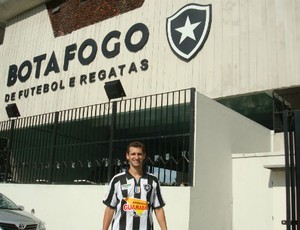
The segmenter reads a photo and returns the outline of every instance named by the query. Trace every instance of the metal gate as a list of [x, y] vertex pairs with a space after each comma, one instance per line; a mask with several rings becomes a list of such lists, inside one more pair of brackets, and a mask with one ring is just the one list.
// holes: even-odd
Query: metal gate
[[285, 147], [285, 167], [286, 189], [286, 220], [282, 221], [282, 224], [285, 224], [287, 230], [299, 230], [300, 228], [299, 218], [300, 212], [300, 111], [289, 111], [287, 110], [282, 113], [283, 126]]
[[157, 175], [163, 185], [192, 185], [193, 178], [194, 112], [195, 88], [188, 89], [94, 105], [51, 113], [0, 122], [0, 136], [1, 140], [0, 157], [0, 182], [23, 183], [103, 184], [107, 183], [113, 175], [125, 169], [127, 165], [125, 154], [126, 147], [129, 142], [136, 140], [144, 142], [147, 152], [147, 159], [145, 163], [146, 170]]

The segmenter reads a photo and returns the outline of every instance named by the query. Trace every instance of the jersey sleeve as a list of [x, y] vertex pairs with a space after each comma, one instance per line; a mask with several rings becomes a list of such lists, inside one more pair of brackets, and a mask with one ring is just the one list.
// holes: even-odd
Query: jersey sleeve
[[109, 186], [108, 191], [103, 200], [103, 203], [108, 206], [114, 209], [115, 209], [118, 203], [117, 193], [116, 186], [116, 180], [117, 179], [113, 178], [110, 183]]
[[164, 201], [161, 193], [160, 184], [158, 180], [159, 179], [155, 179], [155, 186], [156, 184], [154, 191], [153, 210], [154, 209], [161, 208], [165, 206], [165, 202]]

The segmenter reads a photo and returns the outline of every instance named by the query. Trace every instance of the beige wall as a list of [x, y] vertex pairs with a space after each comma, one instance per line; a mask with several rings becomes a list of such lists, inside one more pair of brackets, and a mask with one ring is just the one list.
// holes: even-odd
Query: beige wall
[[[105, 207], [102, 201], [107, 190], [107, 186], [55, 185], [28, 185], [6, 184], [0, 184], [0, 191], [19, 205], [25, 206], [25, 210], [29, 212], [34, 208], [36, 216], [46, 222], [46, 226], [47, 230], [64, 230], [101, 229], [102, 225], [102, 220]], [[167, 204], [165, 208], [169, 229], [188, 229], [189, 213], [189, 199], [190, 187], [162, 187], [162, 193]], [[155, 220], [155, 229], [159, 229], [156, 219]]]
[[[212, 22], [210, 34], [202, 50], [189, 62], [182, 61], [173, 54], [166, 38], [166, 18], [172, 15], [185, 5], [189, 3], [200, 3], [196, 1], [180, 0], [168, 1], [153, 0], [145, 2], [141, 8], [84, 28], [62, 37], [54, 38], [48, 14], [44, 6], [39, 7], [20, 16], [9, 22], [5, 35], [4, 42], [0, 47], [0, 93], [0, 105], [3, 109], [11, 101], [5, 102], [4, 95], [40, 85], [63, 81], [66, 89], [14, 100], [18, 105], [22, 116], [26, 116], [104, 102], [108, 100], [103, 88], [104, 82], [112, 79], [79, 85], [79, 76], [104, 69], [108, 71], [113, 67], [123, 64], [130, 65], [133, 61], [138, 65], [143, 58], [149, 60], [149, 70], [129, 74], [125, 71], [124, 76], [115, 78], [121, 80], [128, 98], [162, 92], [192, 87], [196, 87], [198, 91], [211, 98], [245, 93], [289, 86], [299, 85], [300, 42], [299, 41], [300, 31], [296, 29], [300, 26], [299, 1], [263, 0], [244, 1], [230, 0], [220, 0], [201, 1], [201, 4], [212, 4]], [[33, 76], [24, 84], [19, 82], [11, 87], [6, 86], [8, 69], [11, 64], [21, 65], [24, 61], [45, 53], [48, 61], [54, 50], [61, 69], [60, 73], [50, 73], [47, 77], [43, 76], [36, 80]], [[77, 57], [70, 63], [69, 71], [63, 71], [62, 66], [65, 47], [76, 42], [78, 46], [88, 38], [92, 38], [98, 43], [99, 49], [95, 60], [87, 66], [83, 66], [78, 62]], [[148, 27], [150, 35], [149, 40], [145, 47], [137, 53], [132, 53], [127, 50], [124, 44], [124, 37], [129, 28], [137, 22], [142, 22]], [[100, 53], [101, 43], [106, 34], [113, 30], [119, 30], [121, 34], [121, 53], [115, 58], [107, 59]], [[76, 77], [76, 87], [68, 88], [68, 82], [71, 77]], [[0, 120], [7, 120], [6, 112], [0, 112]], [[41, 68], [45, 70], [46, 60]]]

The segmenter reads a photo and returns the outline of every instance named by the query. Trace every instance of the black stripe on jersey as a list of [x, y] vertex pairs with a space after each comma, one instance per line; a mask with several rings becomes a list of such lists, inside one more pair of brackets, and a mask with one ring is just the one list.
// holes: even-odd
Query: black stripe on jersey
[[135, 178], [134, 180], [135, 184], [134, 182], [135, 186], [134, 191], [134, 198], [140, 199], [141, 197], [141, 190], [140, 188], [138, 193], [135, 192], [137, 191], [136, 188], [139, 187], [140, 187], [140, 182], [142, 178], [140, 178], [139, 180], [138, 178], [138, 182]]
[[[147, 196], [147, 200], [149, 201], [151, 200], [151, 196], [153, 188], [153, 180], [152, 176], [148, 175], [148, 185], [152, 186], [151, 187], [150, 191], [148, 191]], [[150, 219], [150, 215], [152, 215], [152, 206], [153, 204], [148, 203], [148, 217], [147, 219], [149, 220]], [[153, 228], [153, 226], [151, 226], [151, 222], [150, 221], [147, 221], [147, 230], [152, 230]]]
[[154, 207], [155, 209], [160, 208], [165, 206], [165, 204], [162, 198], [162, 196], [159, 182], [157, 178], [155, 178], [155, 181], [157, 184], [156, 190], [158, 199], [159, 201], [159, 205], [158, 207]]
[[135, 230], [139, 230], [140, 228], [140, 217], [138, 216], [134, 216], [133, 219], [133, 228], [131, 229]]
[[[137, 190], [140, 191], [136, 193], [137, 189], [136, 191], [136, 187], [140, 187], [140, 183], [142, 178], [138, 179], [138, 181], [134, 178], [133, 177], [134, 183], [134, 198], [140, 199], [141, 197], [141, 188]], [[139, 230], [140, 226], [140, 217], [138, 216], [134, 216], [133, 221], [133, 230]]]
[[[126, 230], [126, 213], [123, 209], [123, 207], [126, 202], [124, 199], [122, 199], [121, 202], [121, 207], [120, 205], [121, 211], [120, 225], [119, 228], [121, 230]], [[121, 176], [120, 180], [121, 184], [122, 194], [123, 198], [125, 198], [127, 198], [128, 194], [128, 190], [126, 189], [122, 189], [122, 185], [126, 185], [127, 183], [127, 179], [126, 175], [122, 176]]]
[[[151, 175], [148, 175], [147, 181], [148, 179], [148, 185], [150, 185], [151, 186], [150, 191], [147, 191], [147, 200], [150, 201], [151, 200], [151, 196], [153, 188], [153, 179]], [[147, 204], [150, 206], [151, 205], [152, 207], [152, 204]]]

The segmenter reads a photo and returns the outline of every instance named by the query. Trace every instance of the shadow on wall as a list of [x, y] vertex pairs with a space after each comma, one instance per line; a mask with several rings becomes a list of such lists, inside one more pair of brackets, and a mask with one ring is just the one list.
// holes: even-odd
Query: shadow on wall
[[277, 187], [285, 187], [285, 172], [284, 168], [279, 168], [281, 169], [271, 170], [270, 173], [269, 183], [268, 187], [270, 188]]

